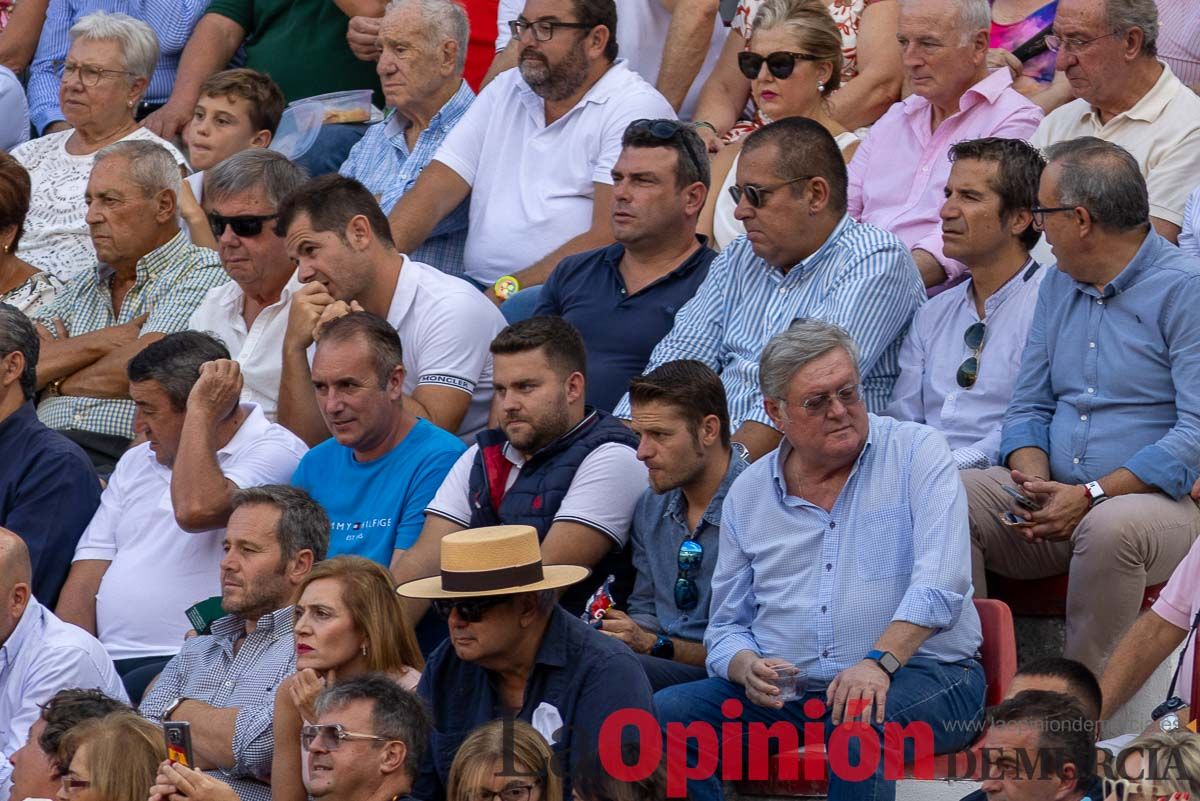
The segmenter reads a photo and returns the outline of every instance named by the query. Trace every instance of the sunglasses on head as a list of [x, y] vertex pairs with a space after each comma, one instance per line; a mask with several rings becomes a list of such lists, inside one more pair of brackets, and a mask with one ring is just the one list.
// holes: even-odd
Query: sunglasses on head
[[681, 543], [678, 553], [678, 575], [674, 589], [675, 602], [678, 609], [686, 611], [696, 608], [699, 602], [699, 591], [695, 578], [699, 573], [703, 561], [704, 549], [699, 541], [691, 539], [686, 539]]
[[804, 53], [785, 51], [776, 51], [765, 56], [749, 51], [738, 52], [738, 66], [743, 75], [750, 80], [755, 80], [759, 75], [764, 61], [771, 75], [780, 80], [785, 80], [793, 73], [796, 60], [814, 61], [819, 60], [816, 56]]
[[[654, 138], [664, 142], [670, 142], [676, 140], [684, 128], [691, 128], [690, 124], [668, 119], [639, 119], [630, 123], [626, 130], [626, 135], [648, 134]], [[679, 138], [682, 147], [698, 173], [702, 172], [699, 158], [693, 150], [687, 138]]]
[[507, 595], [448, 600], [440, 599], [432, 600], [432, 606], [437, 615], [447, 622], [455, 610], [463, 620], [469, 623], [477, 623], [481, 621], [487, 610], [508, 601], [512, 596]]
[[226, 226], [230, 227], [236, 236], [248, 238], [257, 236], [262, 232], [264, 222], [278, 218], [278, 214], [266, 215], [256, 215], [224, 216], [209, 212], [208, 217], [209, 224], [215, 238], [220, 239], [225, 230]]

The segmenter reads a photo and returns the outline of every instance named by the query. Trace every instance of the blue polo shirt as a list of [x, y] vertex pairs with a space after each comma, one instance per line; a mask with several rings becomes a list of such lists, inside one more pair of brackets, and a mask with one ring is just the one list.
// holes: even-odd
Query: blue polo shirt
[[99, 479], [89, 459], [81, 448], [39, 421], [32, 403], [27, 402], [0, 424], [0, 525], [20, 535], [28, 546], [33, 566], [33, 591], [38, 600], [49, 609], [53, 609], [70, 568], [77, 542], [99, 505], [100, 493]]
[[672, 328], [676, 313], [696, 293], [717, 253], [707, 246], [707, 237], [697, 235], [701, 247], [675, 269], [632, 295], [628, 293], [618, 268], [625, 251], [624, 245], [616, 244], [567, 257], [558, 264], [543, 287], [535, 314], [560, 316], [576, 327], [582, 335], [588, 357], [587, 404], [610, 412], [627, 390], [630, 379], [642, 373], [655, 346]]
[[[651, 686], [635, 654], [623, 643], [599, 632], [555, 605], [527, 679], [523, 706], [515, 716], [523, 721], [554, 719], [553, 707], [563, 724], [553, 745], [558, 764], [565, 768], [563, 798], [572, 798], [569, 777], [578, 762], [597, 750], [601, 727], [610, 713], [630, 707], [653, 714]], [[428, 801], [442, 798], [452, 761], [464, 739], [478, 726], [512, 713], [502, 707], [492, 673], [479, 665], [459, 659], [450, 640], [445, 641], [430, 655], [416, 691], [434, 715], [430, 746], [413, 789], [413, 796]], [[637, 731], [629, 726], [624, 734]]]

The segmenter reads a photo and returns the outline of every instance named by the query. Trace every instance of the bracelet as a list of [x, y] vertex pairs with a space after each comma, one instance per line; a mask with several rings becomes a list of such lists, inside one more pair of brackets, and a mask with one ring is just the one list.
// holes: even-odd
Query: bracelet
[[693, 122], [693, 128], [697, 128], [706, 127], [712, 131], [715, 136], [720, 136], [720, 134], [713, 124], [707, 121], [699, 120]]
[[505, 275], [496, 280], [493, 286], [493, 291], [498, 299], [502, 300], [506, 300], [520, 290], [520, 284], [517, 278], [511, 275]]

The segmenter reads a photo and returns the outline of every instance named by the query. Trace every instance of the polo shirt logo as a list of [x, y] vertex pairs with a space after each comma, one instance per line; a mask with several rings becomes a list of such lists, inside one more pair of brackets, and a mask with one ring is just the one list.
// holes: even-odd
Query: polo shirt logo
[[543, 503], [543, 499], [541, 494], [535, 496], [532, 502], [532, 508], [535, 510], [541, 510]]

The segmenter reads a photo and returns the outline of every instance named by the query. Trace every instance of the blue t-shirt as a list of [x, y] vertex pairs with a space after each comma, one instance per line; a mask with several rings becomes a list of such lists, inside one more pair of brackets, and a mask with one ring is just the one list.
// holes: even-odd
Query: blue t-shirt
[[305, 490], [324, 507], [331, 521], [331, 530], [328, 557], [353, 553], [388, 567], [395, 549], [407, 549], [417, 540], [424, 521], [424, 510], [465, 447], [457, 437], [421, 418], [403, 440], [386, 455], [365, 463], [356, 462], [352, 449], [341, 445], [334, 439], [327, 440], [309, 451], [301, 461], [292, 479], [292, 484]]

